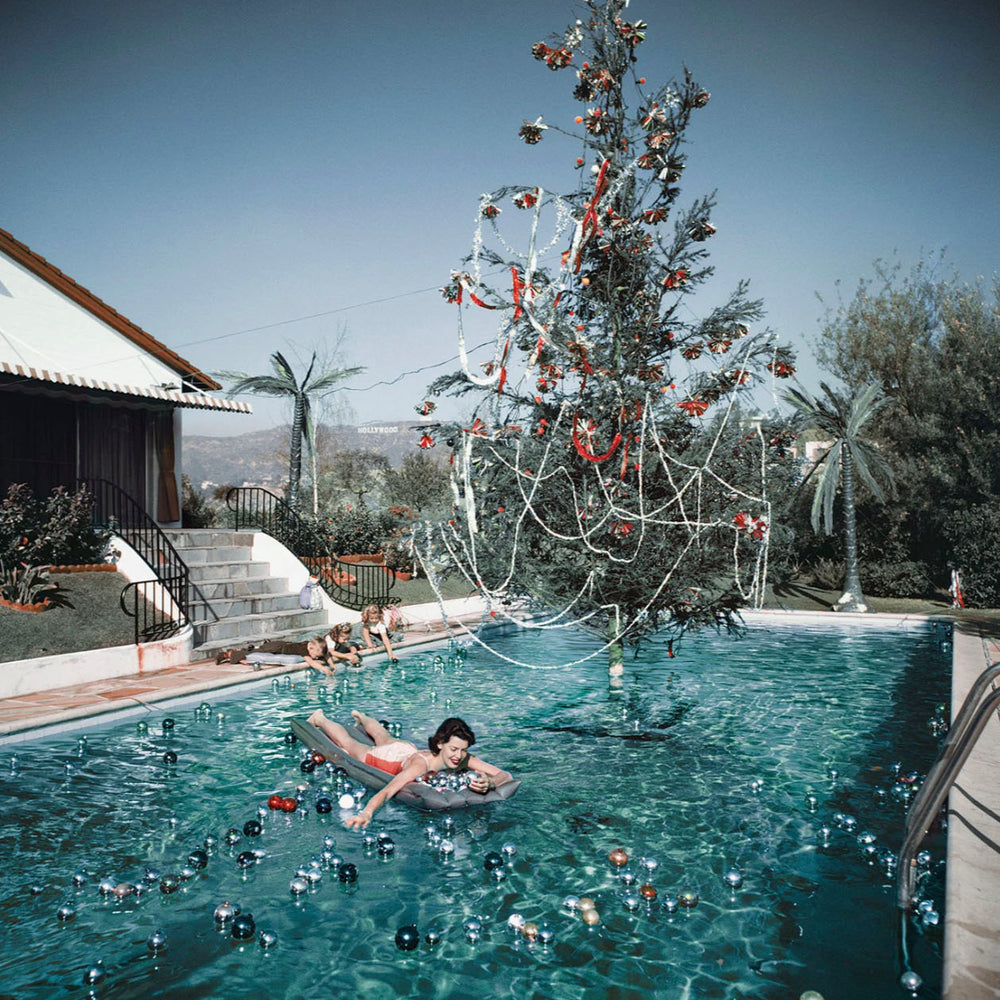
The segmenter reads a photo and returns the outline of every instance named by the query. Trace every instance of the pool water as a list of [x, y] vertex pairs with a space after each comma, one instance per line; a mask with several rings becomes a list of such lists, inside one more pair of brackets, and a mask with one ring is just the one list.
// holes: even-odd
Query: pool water
[[[676, 659], [654, 641], [628, 659], [621, 687], [611, 687], [600, 657], [560, 668], [532, 669], [509, 661], [565, 663], [587, 656], [597, 645], [582, 633], [523, 631], [493, 641], [506, 660], [479, 649], [406, 651], [397, 667], [376, 664], [324, 687], [295, 674], [289, 686], [265, 684], [236, 698], [196, 699], [137, 719], [4, 748], [0, 760], [4, 815], [0, 877], [0, 998], [318, 998], [344, 997], [725, 998], [794, 998], [811, 989], [830, 999], [902, 997], [891, 865], [878, 852], [898, 850], [909, 775], [925, 772], [938, 747], [932, 724], [948, 697], [950, 652], [944, 629], [750, 628], [740, 640], [704, 634], [685, 641]], [[505, 802], [451, 813], [449, 819], [392, 803], [379, 812], [369, 832], [385, 832], [396, 844], [391, 856], [363, 848], [362, 833], [344, 830], [333, 777], [321, 766], [310, 776], [300, 770], [304, 747], [286, 744], [287, 719], [320, 706], [345, 722], [351, 706], [403, 725], [403, 735], [420, 743], [446, 715], [464, 716], [478, 736], [476, 753], [524, 779], [518, 794]], [[942, 921], [910, 920], [909, 951], [927, 998], [940, 995]], [[274, 791], [289, 796], [305, 784], [302, 808], [292, 814], [267, 812], [261, 835], [226, 844], [227, 828], [242, 829]], [[148, 869], [158, 876], [187, 874], [169, 894], [155, 881], [139, 896], [101, 895], [99, 881], [140, 883]], [[935, 915], [943, 902], [943, 844], [937, 835], [921, 886]], [[255, 936], [240, 941], [213, 914], [227, 900], [254, 916]], [[359, 870], [356, 883], [342, 883], [322, 858], [325, 835], [335, 838], [334, 852]], [[567, 896], [591, 896], [601, 919], [594, 927], [563, 905]], [[530, 941], [507, 925], [512, 914], [546, 928], [552, 942]], [[289, 882], [315, 858], [322, 878], [295, 896]], [[216, 838], [205, 868], [181, 872], [209, 834]], [[637, 881], [628, 886], [607, 856], [624, 848]], [[415, 924], [422, 942], [413, 952], [396, 948], [396, 931]], [[484, 868], [484, 857], [514, 846], [499, 878]], [[311, 808], [324, 784], [333, 791], [333, 812], [324, 816]], [[671, 910], [682, 893], [697, 893], [697, 906]], [[262, 855], [246, 870], [235, 859], [249, 848]], [[655, 900], [632, 899], [643, 882], [656, 888]], [[866, 856], [857, 838], [865, 831], [876, 837]], [[275, 935], [273, 948], [259, 945], [260, 930]], [[477, 941], [466, 935], [469, 919], [481, 925]], [[163, 934], [163, 948], [148, 944], [156, 930]]]

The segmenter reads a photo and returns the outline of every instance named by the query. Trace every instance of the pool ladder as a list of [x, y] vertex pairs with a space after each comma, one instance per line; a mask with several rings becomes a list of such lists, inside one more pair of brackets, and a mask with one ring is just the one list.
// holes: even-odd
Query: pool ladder
[[1000, 662], [996, 662], [982, 672], [973, 685], [951, 727], [937, 758], [931, 767], [906, 817], [903, 840], [898, 860], [897, 906], [908, 911], [915, 903], [917, 875], [916, 853], [922, 841], [992, 714], [1000, 705], [1000, 689], [987, 690], [1000, 676]]

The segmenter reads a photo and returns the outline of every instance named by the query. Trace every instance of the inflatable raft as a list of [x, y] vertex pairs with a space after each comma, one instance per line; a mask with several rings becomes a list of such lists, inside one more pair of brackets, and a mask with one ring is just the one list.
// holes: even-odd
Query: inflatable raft
[[[504, 800], [513, 795], [521, 784], [518, 779], [483, 794], [466, 789], [458, 791], [448, 789], [440, 790], [422, 782], [416, 781], [408, 783], [394, 797], [394, 801], [399, 801], [418, 809], [432, 811], [455, 809]], [[375, 791], [381, 790], [392, 780], [393, 775], [364, 763], [344, 752], [325, 734], [302, 718], [293, 718], [290, 722], [291, 729], [306, 746], [322, 754], [329, 761], [345, 769], [350, 777]], [[374, 746], [373, 741], [362, 728], [350, 725], [346, 730], [360, 742]]]

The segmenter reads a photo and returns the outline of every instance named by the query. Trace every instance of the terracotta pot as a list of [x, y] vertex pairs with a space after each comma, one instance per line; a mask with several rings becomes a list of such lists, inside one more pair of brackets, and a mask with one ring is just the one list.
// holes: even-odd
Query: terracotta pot
[[412, 571], [407, 571], [395, 570], [395, 580], [405, 582], [412, 580]]
[[353, 563], [357, 563], [366, 562], [376, 564], [382, 564], [384, 561], [383, 554], [380, 552], [371, 554], [362, 554], [342, 555], [338, 557], [340, 562]]
[[110, 563], [98, 563], [96, 564], [56, 565], [49, 568], [51, 573], [65, 573], [98, 572], [117, 572], [117, 565]]
[[48, 599], [44, 599], [43, 601], [29, 604], [22, 604], [10, 601], [0, 597], [0, 605], [13, 610], [22, 611], [33, 613], [38, 613], [46, 611], [50, 603]]

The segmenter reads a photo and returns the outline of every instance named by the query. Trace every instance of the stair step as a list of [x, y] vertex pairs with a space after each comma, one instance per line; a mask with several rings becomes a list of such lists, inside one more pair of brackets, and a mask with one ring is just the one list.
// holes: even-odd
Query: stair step
[[270, 564], [264, 562], [222, 563], [214, 562], [189, 565], [191, 580], [198, 582], [205, 580], [240, 579], [260, 578], [270, 576]]
[[233, 645], [241, 639], [270, 639], [280, 632], [295, 631], [301, 636], [308, 635], [310, 631], [326, 631], [326, 615], [324, 611], [289, 610], [231, 617], [216, 621], [202, 623], [195, 626], [195, 641], [201, 645], [226, 640]]
[[214, 601], [241, 598], [250, 598], [290, 594], [287, 579], [268, 576], [257, 576], [244, 579], [234, 579], [230, 578], [206, 580], [199, 580], [195, 589], [196, 597], [200, 600]]
[[[195, 619], [201, 621], [228, 618], [241, 618], [274, 612], [283, 612], [301, 610], [298, 601], [298, 595], [290, 593], [265, 595], [252, 595], [230, 598], [218, 598], [207, 601], [198, 600], [192, 601], [191, 612]], [[206, 614], [206, 605], [215, 614]]]
[[225, 530], [214, 528], [206, 529], [163, 529], [173, 546], [178, 549], [192, 547], [207, 547], [233, 545], [249, 547], [253, 545], [254, 536], [253, 532]]
[[244, 640], [238, 639], [214, 639], [208, 640], [192, 648], [192, 661], [214, 658], [218, 652], [252, 644], [258, 645], [265, 639], [271, 639], [279, 641], [302, 641], [311, 637], [315, 634], [320, 634], [318, 629], [314, 632], [304, 632], [300, 629], [289, 629], [287, 630], [280, 630], [266, 636], [249, 637]]
[[189, 565], [219, 563], [225, 562], [232, 563], [249, 563], [252, 558], [252, 547], [232, 545], [210, 546], [206, 545], [178, 548], [177, 550], [183, 561]]

